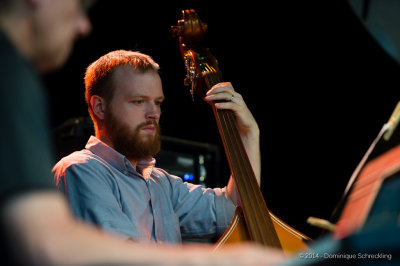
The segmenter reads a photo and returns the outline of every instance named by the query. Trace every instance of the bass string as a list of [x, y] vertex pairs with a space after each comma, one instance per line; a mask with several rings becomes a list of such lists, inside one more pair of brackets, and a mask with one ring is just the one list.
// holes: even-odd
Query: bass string
[[[213, 108], [220, 125], [220, 130], [222, 130], [222, 137], [225, 143], [225, 147], [236, 183], [242, 205], [246, 206], [243, 210], [246, 214], [245, 216], [250, 228], [250, 232], [254, 241], [272, 246], [279, 247], [280, 243], [277, 237], [271, 218], [269, 217], [268, 210], [264, 201], [258, 184], [255, 177], [242, 142], [237, 129], [233, 112], [229, 110], [219, 110]], [[210, 88], [219, 82], [218, 75], [209, 68], [209, 72], [205, 75], [207, 83]]]
[[248, 202], [247, 208], [244, 208], [248, 215], [247, 215], [249, 222], [253, 225], [252, 230], [255, 240], [261, 243], [270, 245], [271, 246], [279, 247], [280, 243], [277, 236], [273, 225], [264, 201], [258, 184], [255, 177], [242, 142], [237, 130], [235, 120], [233, 113], [222, 110], [221, 114], [223, 122], [227, 132], [227, 138], [230, 142], [231, 150], [232, 150], [231, 155], [239, 171], [239, 176], [235, 179], [240, 179], [245, 191], [246, 197], [241, 198], [245, 198]]

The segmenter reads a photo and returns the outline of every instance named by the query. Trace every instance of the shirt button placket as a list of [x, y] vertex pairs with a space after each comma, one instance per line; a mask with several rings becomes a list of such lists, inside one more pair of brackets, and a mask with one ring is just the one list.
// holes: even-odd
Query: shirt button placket
[[146, 179], [148, 180], [145, 180], [148, 190], [150, 198], [149, 202], [151, 213], [152, 211], [153, 217], [153, 233], [156, 240], [158, 243], [157, 239], [156, 228], [155, 230], [156, 211], [153, 206], [152, 201], [152, 194], [150, 188], [150, 179]]
[[129, 163], [128, 161], [123, 162], [125, 163], [125, 167], [124, 172], [125, 175], [128, 175]]

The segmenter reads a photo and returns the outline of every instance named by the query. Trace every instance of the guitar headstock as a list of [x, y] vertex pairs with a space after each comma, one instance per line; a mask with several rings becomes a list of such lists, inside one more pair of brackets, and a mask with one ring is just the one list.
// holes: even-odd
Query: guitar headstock
[[210, 52], [202, 43], [204, 39], [208, 26], [201, 21], [195, 10], [191, 9], [192, 10], [183, 10], [181, 18], [178, 22], [178, 26], [172, 26], [171, 30], [173, 37], [179, 37], [180, 52], [185, 65], [186, 73], [186, 77], [184, 81], [186, 86], [191, 86], [190, 92], [193, 100], [195, 95], [200, 95], [202, 98], [210, 88], [221, 80], [221, 76], [216, 59], [214, 57]]

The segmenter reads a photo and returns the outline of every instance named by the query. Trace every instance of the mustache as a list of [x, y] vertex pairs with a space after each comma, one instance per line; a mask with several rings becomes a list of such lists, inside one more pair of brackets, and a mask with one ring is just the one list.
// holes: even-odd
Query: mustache
[[156, 127], [156, 129], [159, 129], [160, 128], [159, 123], [156, 122], [158, 121], [146, 121], [148, 122], [144, 122], [138, 125], [137, 128], [138, 129], [140, 129], [147, 126], [152, 125]]

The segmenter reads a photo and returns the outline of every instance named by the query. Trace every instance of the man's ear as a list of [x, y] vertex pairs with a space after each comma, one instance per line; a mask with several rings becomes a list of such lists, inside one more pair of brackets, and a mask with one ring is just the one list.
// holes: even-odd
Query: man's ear
[[92, 97], [91, 95], [90, 101], [91, 107], [94, 114], [97, 118], [103, 120], [105, 115], [106, 107], [106, 101], [101, 97], [97, 95], [93, 95]]

